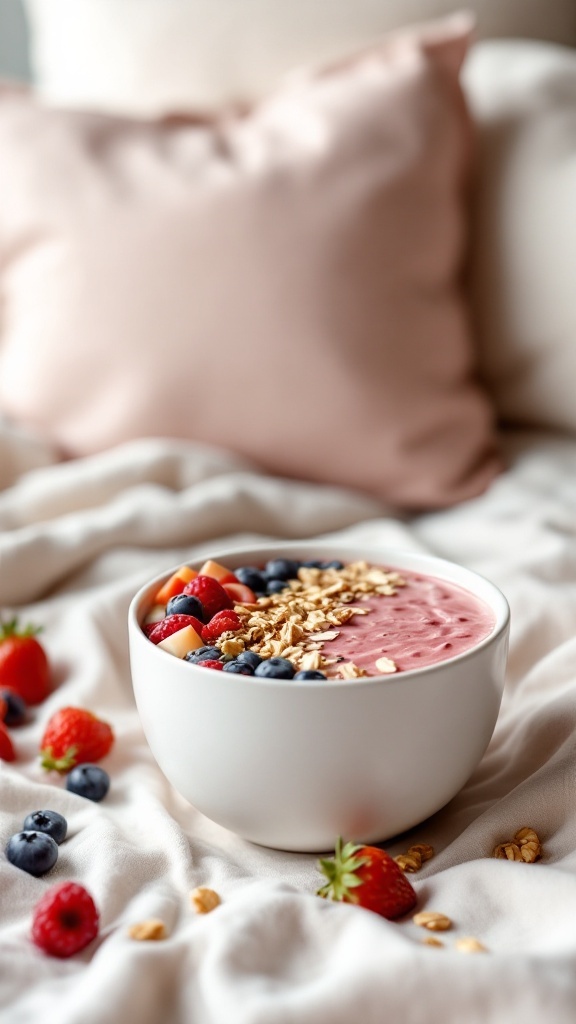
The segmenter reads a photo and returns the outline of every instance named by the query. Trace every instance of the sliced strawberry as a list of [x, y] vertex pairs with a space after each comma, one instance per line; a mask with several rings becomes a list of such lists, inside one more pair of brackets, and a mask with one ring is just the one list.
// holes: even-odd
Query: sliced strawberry
[[225, 632], [239, 630], [242, 624], [240, 619], [236, 612], [232, 610], [224, 610], [217, 613], [202, 630], [201, 637], [205, 644], [211, 644]]
[[173, 614], [165, 618], [155, 625], [148, 636], [148, 638], [152, 643], [157, 644], [168, 637], [186, 626], [191, 626], [200, 636], [204, 626], [196, 617], [182, 614]]
[[239, 603], [252, 604], [257, 602], [257, 596], [247, 585], [240, 583], [223, 583], [223, 588], [234, 603]]

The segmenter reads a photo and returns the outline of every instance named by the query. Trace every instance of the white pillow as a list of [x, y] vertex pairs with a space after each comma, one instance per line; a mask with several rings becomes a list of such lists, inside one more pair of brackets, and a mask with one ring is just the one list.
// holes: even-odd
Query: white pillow
[[[32, 34], [32, 64], [42, 97], [54, 102], [143, 114], [151, 114], [192, 104], [209, 106], [242, 98], [251, 100], [276, 87], [279, 79], [296, 66], [330, 60], [373, 41], [387, 31], [417, 21], [425, 21], [454, 11], [454, 0], [25, 0]], [[474, 0], [465, 5], [476, 12], [480, 37], [516, 35], [576, 43], [576, 14], [572, 0]]]
[[476, 45], [464, 68], [464, 84], [472, 110], [479, 123], [480, 152], [475, 203], [471, 277], [473, 308], [480, 349], [481, 368], [501, 418], [510, 424], [576, 430], [576, 51], [548, 44], [493, 41]]

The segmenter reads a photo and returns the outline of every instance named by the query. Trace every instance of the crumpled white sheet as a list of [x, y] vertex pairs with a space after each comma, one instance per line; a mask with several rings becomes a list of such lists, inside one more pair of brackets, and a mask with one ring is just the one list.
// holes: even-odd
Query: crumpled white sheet
[[[32, 809], [51, 807], [67, 816], [70, 831], [53, 872], [38, 880], [10, 865], [0, 851], [0, 1018], [3, 1024], [89, 1024], [106, 1021], [202, 1024], [490, 1024], [575, 1024], [576, 1001], [576, 441], [553, 436], [516, 434], [507, 440], [509, 468], [483, 497], [447, 511], [401, 521], [364, 496], [263, 477], [229, 454], [158, 439], [129, 444], [94, 458], [61, 464], [51, 450], [0, 425], [0, 605], [44, 626], [43, 640], [54, 668], [55, 689], [27, 726], [13, 731], [19, 760], [0, 764], [0, 848]], [[311, 536], [344, 531], [348, 537], [434, 552], [479, 570], [503, 588], [513, 610], [508, 684], [493, 741], [481, 764], [463, 791], [443, 811], [386, 847], [395, 855], [417, 840], [433, 844], [437, 854], [412, 878], [422, 907], [443, 911], [455, 921], [441, 949], [423, 946], [425, 933], [409, 920], [393, 924], [356, 907], [329, 904], [313, 895], [319, 883], [315, 856], [256, 848], [210, 822], [175, 793], [155, 765], [141, 731], [131, 692], [125, 619], [130, 596], [149, 576], [238, 538]], [[106, 763], [113, 781], [107, 800], [96, 805], [66, 792], [61, 779], [41, 771], [36, 754], [44, 722], [65, 703], [89, 707], [113, 723], [118, 740]], [[30, 943], [31, 910], [46, 888], [63, 879], [79, 880], [91, 890], [101, 912], [101, 938], [70, 961], [48, 958]], [[544, 859], [529, 866], [490, 857], [493, 846], [527, 824], [535, 828], [544, 842]], [[163, 942], [135, 942], [126, 935], [130, 924], [152, 917], [163, 918], [170, 936]], [[187, 895], [198, 884], [218, 890], [224, 902], [212, 915], [196, 916]], [[480, 939], [489, 952], [470, 955], [455, 950], [455, 939], [470, 935]], [[407, 735], [406, 758], [419, 757]]]

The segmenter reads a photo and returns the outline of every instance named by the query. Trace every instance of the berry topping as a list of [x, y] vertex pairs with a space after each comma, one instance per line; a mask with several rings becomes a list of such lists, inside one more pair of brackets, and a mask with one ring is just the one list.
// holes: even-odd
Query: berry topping
[[186, 654], [184, 660], [185, 660], [194, 664], [200, 662], [208, 660], [219, 660], [221, 656], [221, 652], [218, 648], [211, 646], [203, 646], [196, 650], [190, 651]]
[[67, 831], [67, 822], [65, 818], [57, 812], [50, 810], [38, 810], [28, 815], [23, 824], [23, 831], [35, 831], [44, 833], [52, 837], [59, 846], [66, 837]]
[[202, 622], [206, 621], [207, 614], [203, 605], [199, 598], [190, 593], [184, 592], [171, 598], [166, 607], [166, 615], [171, 616], [175, 614], [179, 614], [194, 617]]
[[254, 675], [254, 669], [248, 662], [240, 662], [237, 660], [233, 660], [223, 665], [223, 671], [228, 672], [233, 674]]
[[323, 570], [333, 569], [337, 570], [341, 570], [344, 568], [344, 564], [338, 560], [320, 562], [320, 568]]
[[318, 670], [303, 670], [296, 673], [293, 680], [326, 680], [327, 678], [325, 674]]
[[9, 762], [16, 760], [16, 752], [8, 731], [5, 727], [4, 723], [0, 723], [0, 759]]
[[27, 704], [20, 694], [7, 687], [0, 690], [0, 699], [5, 703], [4, 722], [7, 726], [17, 726], [23, 724], [27, 718]]
[[222, 585], [214, 578], [204, 575], [200, 575], [184, 588], [184, 594], [193, 596], [200, 601], [204, 612], [204, 621], [208, 621], [217, 613], [223, 610], [233, 608], [233, 602]]
[[114, 741], [114, 734], [110, 725], [85, 709], [73, 707], [65, 707], [54, 714], [49, 721], [42, 738], [41, 749], [42, 766], [47, 769], [66, 772], [76, 764], [97, 761], [104, 757], [110, 750]]
[[255, 652], [250, 650], [246, 650], [238, 654], [235, 660], [241, 663], [246, 663], [254, 669], [263, 661], [263, 658]]
[[280, 657], [274, 657], [261, 662], [255, 669], [254, 675], [258, 677], [265, 677], [283, 679], [293, 679], [295, 672], [294, 665], [287, 659]]
[[207, 659], [196, 663], [201, 667], [209, 668], [214, 669], [219, 671], [223, 670], [224, 666], [222, 662], [218, 660]]
[[147, 638], [153, 643], [157, 644], [187, 626], [191, 626], [200, 636], [204, 624], [194, 616], [181, 614], [175, 614], [166, 617], [155, 625]]
[[221, 636], [224, 632], [235, 631], [241, 627], [241, 622], [235, 611], [231, 610], [227, 610], [216, 613], [207, 625], [203, 627], [201, 634], [202, 640], [207, 644], [211, 644]]
[[50, 689], [50, 671], [46, 653], [36, 637], [39, 630], [31, 625], [20, 629], [17, 619], [13, 619], [0, 624], [0, 686], [5, 686], [16, 692], [30, 705], [36, 705], [45, 699]]
[[278, 593], [284, 590], [288, 587], [288, 582], [283, 580], [277, 579], [270, 579], [267, 584], [267, 593], [270, 594]]
[[38, 877], [46, 873], [54, 866], [58, 857], [58, 845], [52, 837], [44, 832], [34, 830], [20, 831], [10, 838], [6, 847], [6, 855], [9, 862], [24, 871], [34, 876]]
[[300, 563], [293, 560], [281, 558], [270, 560], [266, 563], [265, 570], [265, 575], [268, 580], [283, 580], [296, 579]]
[[109, 789], [110, 783], [109, 774], [97, 765], [83, 763], [72, 769], [66, 779], [66, 786], [67, 790], [94, 802], [100, 802], [106, 795]]
[[262, 571], [255, 567], [251, 566], [247, 566], [235, 569], [235, 574], [239, 582], [247, 586], [257, 594], [264, 594], [266, 591], [267, 580]]
[[72, 882], [64, 882], [48, 890], [35, 907], [33, 916], [32, 939], [36, 945], [50, 955], [62, 958], [67, 958], [82, 950], [98, 935], [99, 923], [99, 914], [91, 895], [83, 886]]

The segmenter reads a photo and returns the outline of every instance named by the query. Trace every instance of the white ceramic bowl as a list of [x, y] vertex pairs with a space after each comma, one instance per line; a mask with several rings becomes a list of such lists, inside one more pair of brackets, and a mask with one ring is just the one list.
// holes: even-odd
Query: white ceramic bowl
[[153, 580], [136, 594], [129, 609], [130, 657], [134, 692], [143, 728], [156, 761], [173, 786], [207, 817], [257, 844], [294, 851], [320, 851], [333, 848], [336, 836], [368, 843], [388, 839], [424, 820], [448, 802], [464, 785], [483, 755], [495, 726], [503, 689], [509, 629], [509, 607], [503, 595], [492, 583], [461, 566], [430, 556], [384, 548], [320, 543], [290, 543], [212, 552], [211, 557], [233, 569], [245, 564], [262, 564], [272, 557], [352, 561], [362, 558], [372, 563], [427, 574], [458, 584], [486, 602], [495, 614], [495, 625], [489, 636], [469, 651], [437, 665], [391, 675], [344, 681], [299, 682], [212, 672], [176, 658], [150, 643], [139, 628], [153, 595], [170, 571]]

